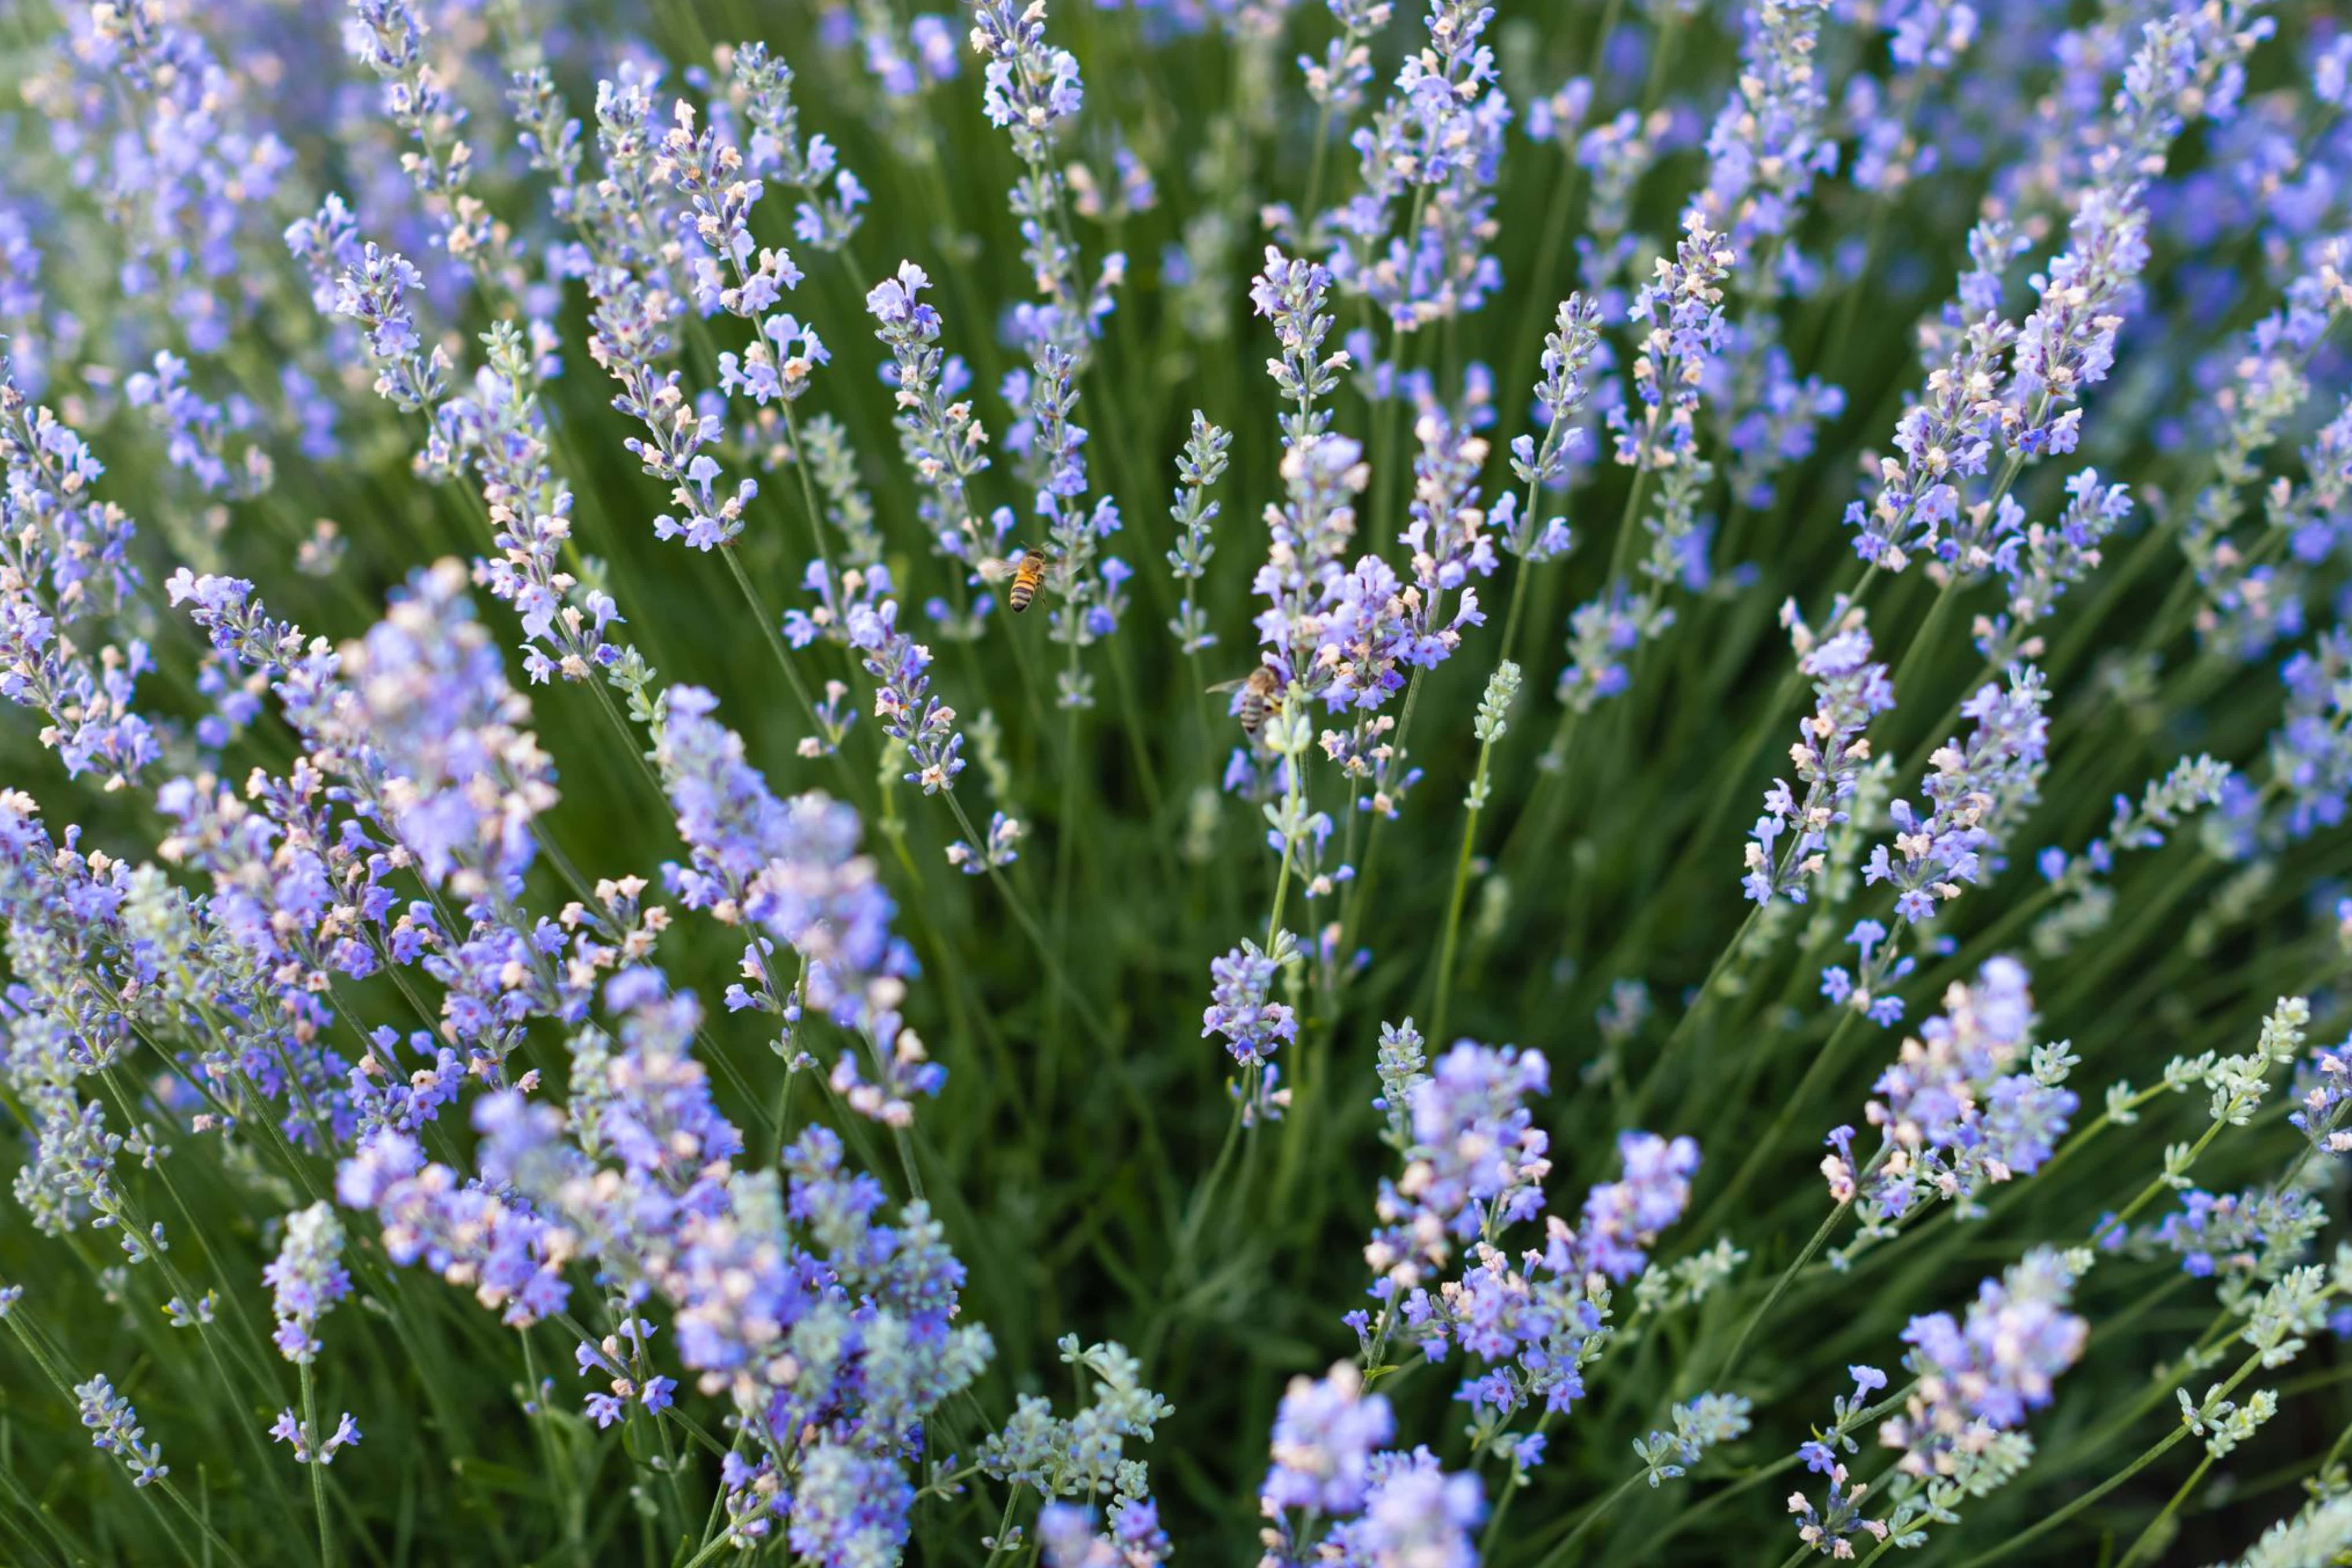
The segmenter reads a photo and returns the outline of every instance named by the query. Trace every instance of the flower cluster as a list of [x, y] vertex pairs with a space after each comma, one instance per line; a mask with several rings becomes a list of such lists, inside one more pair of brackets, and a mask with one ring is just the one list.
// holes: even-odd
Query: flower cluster
[[2081, 1358], [2089, 1325], [2067, 1310], [2080, 1268], [2064, 1256], [2047, 1248], [2035, 1250], [1996, 1280], [1986, 1279], [1961, 1321], [1941, 1312], [1914, 1319], [1903, 1337], [1912, 1348], [1905, 1363], [1918, 1379], [1902, 1411], [1880, 1430], [1881, 1443], [1902, 1453], [1897, 1468], [1906, 1475], [1954, 1480], [1984, 1461], [1985, 1437], [2019, 1427], [2031, 1411], [2049, 1404], [2055, 1379]]
[[351, 1290], [351, 1280], [340, 1259], [344, 1239], [342, 1228], [331, 1206], [321, 1202], [287, 1216], [279, 1253], [263, 1273], [274, 1292], [273, 1310], [278, 1325], [274, 1340], [288, 1360], [303, 1364], [314, 1360], [320, 1346], [314, 1331], [320, 1319]]
[[[1076, 1336], [1065, 1336], [1056, 1345], [1061, 1360], [1090, 1375], [1094, 1382], [1092, 1404], [1067, 1419], [1055, 1415], [1050, 1400], [1024, 1395], [1004, 1426], [983, 1440], [978, 1461], [982, 1471], [1001, 1480], [1032, 1489], [1048, 1502], [1039, 1516], [1039, 1531], [1050, 1559], [1056, 1551], [1075, 1568], [1154, 1568], [1170, 1549], [1159, 1524], [1157, 1507], [1147, 1493], [1147, 1467], [1124, 1453], [1129, 1440], [1150, 1443], [1157, 1425], [1173, 1413], [1170, 1405], [1140, 1384], [1140, 1366], [1123, 1346], [1109, 1342], [1083, 1348]], [[1106, 1493], [1112, 1495], [1110, 1555], [1098, 1554], [1089, 1516], [1083, 1508], [1053, 1500], [1066, 1497], [1088, 1498]]]
[[[1427, 44], [1405, 57], [1389, 97], [1352, 135], [1364, 189], [1328, 215], [1315, 215], [1334, 232], [1333, 269], [1342, 285], [1367, 297], [1401, 333], [1479, 309], [1501, 280], [1499, 265], [1483, 247], [1494, 230], [1494, 190], [1511, 107], [1499, 85], [1493, 50], [1482, 38], [1494, 9], [1477, 0], [1428, 0]], [[1396, 234], [1396, 207], [1409, 207], [1404, 234]]]
[[866, 295], [866, 308], [876, 323], [876, 335], [893, 353], [897, 412], [894, 419], [903, 455], [926, 492], [920, 514], [940, 551], [961, 559], [973, 554], [981, 536], [969, 495], [971, 479], [990, 466], [983, 450], [988, 437], [969, 403], [957, 396], [970, 383], [969, 372], [938, 346], [943, 327], [938, 310], [920, 298], [932, 285], [928, 273], [908, 260]]
[[1968, 1206], [1987, 1186], [2034, 1173], [2052, 1154], [2079, 1101], [2063, 1084], [2074, 1062], [2063, 1045], [2032, 1045], [2033, 1011], [2025, 969], [2012, 959], [1988, 960], [1973, 985], [1956, 982], [1946, 995], [1944, 1013], [1925, 1022], [1876, 1083], [1864, 1117], [1881, 1135], [1881, 1151], [1857, 1167], [1851, 1127], [1834, 1130], [1822, 1168], [1833, 1199], [1857, 1204], [1873, 1231], [1901, 1226], [1917, 1210], [1942, 1198]]
[[[688, 909], [706, 910], [725, 925], [747, 925], [797, 952], [807, 962], [808, 1000], [837, 1023], [856, 1028], [887, 1049], [902, 1033], [898, 1010], [913, 967], [911, 953], [890, 931], [895, 909], [870, 859], [857, 853], [859, 825], [855, 809], [814, 792], [786, 801], [778, 799], [746, 759], [742, 739], [712, 718], [717, 700], [701, 689], [678, 687], [667, 693], [667, 721], [656, 758], [689, 861], [664, 867], [665, 879]], [[759, 1003], [781, 1013], [784, 988], [769, 966], [762, 943], [746, 953], [746, 973], [755, 980]]]
[[1696, 210], [1684, 218], [1685, 233], [1672, 258], [1658, 258], [1654, 278], [1636, 294], [1626, 319], [1641, 334], [1631, 374], [1643, 412], [1638, 418], [1622, 405], [1610, 411], [1617, 462], [1646, 472], [1669, 469], [1692, 460], [1696, 435], [1696, 418], [1709, 363], [1722, 344], [1727, 324], [1721, 299], [1737, 254]]
[[1805, 793], [1801, 801], [1786, 780], [1777, 780], [1765, 797], [1766, 813], [1757, 820], [1747, 852], [1746, 896], [1760, 906], [1783, 896], [1801, 904], [1824, 867], [1831, 829], [1849, 820], [1845, 804], [1853, 798], [1871, 752], [1865, 731], [1872, 718], [1894, 708], [1895, 699], [1885, 666], [1872, 661], [1873, 646], [1867, 629], [1857, 623], [1816, 642], [1799, 626], [1800, 671], [1814, 680], [1817, 711], [1801, 725], [1801, 738], [1789, 752]]
[[1874, 845], [1864, 871], [1868, 883], [1887, 882], [1896, 889], [1895, 910], [1903, 921], [1916, 925], [1931, 919], [1938, 903], [1958, 897], [1961, 888], [2000, 868], [2000, 853], [2008, 827], [2021, 818], [2038, 798], [2038, 782], [2046, 764], [2047, 721], [2042, 710], [2048, 698], [2040, 671], [2029, 666], [2011, 669], [2006, 689], [1988, 682], [1962, 703], [1960, 712], [1976, 722], [1965, 745], [1953, 740], [1933, 753], [1923, 794], [1929, 807], [1924, 816], [1900, 797], [1888, 806], [1896, 831], [1892, 844]]
[[281, 1410], [268, 1432], [273, 1440], [290, 1444], [295, 1463], [305, 1465], [331, 1465], [338, 1450], [358, 1443], [362, 1436], [353, 1416], [347, 1411], [341, 1415], [334, 1429], [320, 1440], [307, 1422], [298, 1417], [291, 1406]]
[[[1283, 1399], [1271, 1431], [1272, 1463], [1259, 1490], [1267, 1563], [1299, 1564], [1329, 1559], [1352, 1563], [1465, 1563], [1476, 1561], [1469, 1533], [1486, 1516], [1483, 1489], [1474, 1474], [1447, 1475], [1426, 1447], [1407, 1452], [1386, 1448], [1396, 1428], [1391, 1406], [1383, 1396], [1367, 1393], [1358, 1369], [1342, 1362], [1323, 1379], [1294, 1378]], [[1338, 1522], [1318, 1548], [1317, 1531]]]
[[[1801, 209], [1814, 178], [1835, 169], [1837, 142], [1822, 133], [1827, 91], [1814, 58], [1828, 0], [1762, 0], [1744, 8], [1744, 30], [1738, 86], [1713, 123], [1707, 138], [1708, 180], [1697, 201], [1713, 226], [1722, 231], [1740, 255], [1744, 270], [1768, 274], [1771, 264], [1755, 256], [1759, 240], [1780, 241]], [[1778, 289], [1779, 279], [1766, 276], [1754, 280], [1762, 289]]]
[[1998, 1488], [2023, 1468], [2033, 1450], [2021, 1429], [2030, 1413], [2050, 1403], [2055, 1380], [2082, 1356], [2089, 1335], [2086, 1321], [2066, 1310], [2089, 1256], [2039, 1248], [1999, 1277], [1983, 1281], [1963, 1321], [1944, 1311], [1914, 1318], [1904, 1333], [1911, 1387], [1877, 1433], [1881, 1445], [1897, 1453], [1892, 1479], [1882, 1489], [1852, 1483], [1836, 1450], [1853, 1447], [1845, 1433], [1859, 1420], [1861, 1396], [1885, 1384], [1885, 1377], [1870, 1367], [1854, 1367], [1857, 1394], [1841, 1401], [1832, 1432], [1800, 1449], [1811, 1470], [1829, 1476], [1828, 1498], [1817, 1507], [1803, 1490], [1788, 1499], [1805, 1548], [1841, 1560], [1854, 1556], [1853, 1535], [1865, 1533], [1873, 1542], [1923, 1541], [1927, 1522], [1957, 1522], [1954, 1505]]
[[117, 1393], [102, 1373], [73, 1389], [79, 1402], [79, 1416], [82, 1426], [91, 1432], [91, 1446], [101, 1452], [114, 1454], [129, 1472], [134, 1486], [144, 1488], [168, 1477], [170, 1468], [162, 1462], [161, 1445], [149, 1441], [129, 1400]]
[[0, 358], [0, 462], [5, 465], [5, 489], [0, 489], [0, 694], [43, 715], [42, 742], [57, 752], [69, 774], [96, 772], [110, 788], [126, 784], [158, 755], [152, 726], [133, 708], [136, 679], [151, 666], [145, 642], [134, 638], [89, 650], [82, 644], [94, 632], [104, 637], [142, 581], [131, 556], [134, 525], [117, 505], [94, 499], [89, 488], [105, 469], [79, 435], [47, 407], [33, 405], [16, 384], [11, 362]]
[[1178, 476], [1183, 487], [1176, 491], [1171, 515], [1180, 532], [1175, 547], [1165, 553], [1172, 574], [1182, 585], [1182, 598], [1168, 627], [1183, 653], [1192, 657], [1216, 645], [1217, 636], [1209, 629], [1207, 616], [1194, 597], [1215, 548], [1212, 536], [1222, 505], [1208, 495], [1227, 469], [1231, 435], [1194, 409], [1188, 441], [1178, 459]]

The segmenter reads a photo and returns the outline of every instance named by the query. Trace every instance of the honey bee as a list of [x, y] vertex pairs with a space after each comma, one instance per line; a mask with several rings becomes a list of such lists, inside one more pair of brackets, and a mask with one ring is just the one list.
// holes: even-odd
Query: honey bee
[[1282, 683], [1273, 668], [1262, 664], [1246, 677], [1221, 683], [1207, 689], [1212, 692], [1230, 691], [1239, 688], [1241, 694], [1235, 711], [1244, 733], [1255, 737], [1269, 713], [1279, 712], [1282, 697]]
[[1015, 568], [1008, 596], [1009, 607], [1015, 613], [1024, 612], [1031, 605], [1050, 562], [1045, 552], [1034, 548], [1024, 548]]

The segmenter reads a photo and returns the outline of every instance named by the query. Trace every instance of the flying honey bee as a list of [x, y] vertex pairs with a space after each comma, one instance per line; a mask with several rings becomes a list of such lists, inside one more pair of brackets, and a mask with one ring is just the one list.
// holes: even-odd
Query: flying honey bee
[[1238, 689], [1242, 692], [1235, 711], [1244, 733], [1255, 737], [1269, 713], [1280, 711], [1282, 683], [1273, 668], [1262, 664], [1246, 677], [1221, 683], [1208, 689], [1212, 693]]
[[1036, 594], [1050, 562], [1045, 552], [1035, 548], [1024, 548], [1015, 568], [1008, 596], [1009, 607], [1015, 613], [1024, 612], [1029, 607]]

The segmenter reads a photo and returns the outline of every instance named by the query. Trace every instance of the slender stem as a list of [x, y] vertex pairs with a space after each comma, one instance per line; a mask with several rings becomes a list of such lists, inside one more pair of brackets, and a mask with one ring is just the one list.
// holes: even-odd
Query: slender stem
[[1898, 695], [1910, 689], [1911, 679], [1932, 647], [1960, 585], [1958, 576], [1948, 578], [1914, 636], [1893, 678], [1894, 689]]
[[[1370, 903], [1370, 888], [1375, 885], [1381, 826], [1391, 813], [1376, 810], [1366, 832], [1363, 863], [1344, 894], [1339, 963], [1344, 967], [1354, 949], [1362, 914]], [[1427, 668], [1416, 668], [1408, 684], [1405, 698], [1392, 743], [1391, 764], [1401, 781], [1409, 763], [1408, 739]], [[1433, 626], [1439, 620], [1438, 606], [1433, 599], [1429, 620]], [[1331, 1023], [1336, 1029], [1338, 1021], [1336, 1014]]]
[[1640, 1482], [1647, 1472], [1643, 1470], [1629, 1475], [1616, 1487], [1586, 1510], [1570, 1532], [1538, 1564], [1538, 1568], [1551, 1568], [1570, 1560], [1570, 1554], [1576, 1543]]
[[1271, 956], [1280, 929], [1291, 875], [1296, 837], [1293, 829], [1300, 806], [1304, 752], [1292, 752], [1284, 757], [1286, 775], [1284, 847], [1270, 909], [1265, 944], [1265, 952]]
[[1016, 1481], [1009, 1489], [1004, 1507], [996, 1531], [991, 1540], [991, 1549], [983, 1568], [995, 1568], [1006, 1551], [1007, 1539], [1012, 1531], [1013, 1512], [1022, 1489], [1022, 1484]]
[[[2190, 1427], [2181, 1423], [2116, 1474], [2049, 1514], [1998, 1547], [1970, 1559], [1960, 1568], [1978, 1568], [2022, 1546], [2058, 1527], [2153, 1463], [2190, 1435]], [[2208, 1396], [2201, 1408], [2211, 1411], [2261, 1366], [2264, 1352], [2258, 1351], [2242, 1362], [2229, 1380]]]
[[[1528, 595], [1528, 589], [1536, 563], [1520, 554], [1516, 560], [1513, 588], [1498, 645], [1498, 663], [1516, 658], [1516, 641]], [[1531, 480], [1527, 488], [1527, 501], [1520, 526], [1526, 531], [1523, 535], [1531, 544], [1538, 535], [1535, 510], [1538, 500], [1538, 486]], [[1551, 440], [1551, 434], [1547, 432], [1547, 442]]]
[[1235, 1096], [1234, 1109], [1221, 1147], [1206, 1178], [1197, 1191], [1180, 1235], [1169, 1279], [1172, 1281], [1190, 1259], [1202, 1225], [1211, 1211], [1236, 1149], [1246, 1117], [1246, 1109], [1255, 1098], [1255, 1076], [1263, 1069], [1255, 1063], [1246, 1068], [1241, 1092]]
[[1968, 1560], [1960, 1568], [1976, 1568], [1997, 1560], [2064, 1523], [2162, 1457], [2189, 1435], [2189, 1429], [2181, 1425], [2107, 1480], [2077, 1496], [1996, 1548]]
[[318, 1422], [312, 1368], [307, 1356], [299, 1365], [302, 1414], [310, 1452], [306, 1462], [316, 1516], [320, 1560], [324, 1568], [332, 1568], [333, 1562], [322, 1468], [323, 1433]]
[[[1496, 1543], [1502, 1539], [1501, 1527], [1515, 1498], [1526, 1484], [1524, 1464], [1515, 1451], [1508, 1475], [1504, 1483], [1494, 1510], [1480, 1538], [1477, 1562], [1492, 1562]], [[1537, 1430], [1538, 1436], [1549, 1424], [1552, 1415], [1548, 1411], [1538, 1423]]]
[[1783, 1101], [1780, 1110], [1764, 1135], [1753, 1142], [1748, 1155], [1695, 1231], [1702, 1235], [1711, 1228], [1711, 1222], [1718, 1216], [1723, 1204], [1747, 1190], [1761, 1163], [1769, 1156], [1781, 1134], [1786, 1131], [1808, 1096], [1829, 1069], [1829, 1066], [1858, 1014], [1848, 1008], [1815, 1056], [1794, 1092]]
[[813, 734], [823, 728], [805, 681], [789, 656], [775, 620], [772, 617], [747, 572], [733, 543], [721, 544], [719, 552], [761, 632], [774, 661], [809, 721]]
[[1728, 1380], [1736, 1371], [1747, 1347], [1762, 1322], [1804, 1266], [1812, 1259], [1853, 1206], [1854, 1200], [1851, 1195], [1837, 1205], [1777, 1279], [1770, 1290], [1747, 1320], [1713, 1382], [1719, 1384]]
[[1334, 114], [1334, 105], [1327, 100], [1322, 107], [1312, 151], [1306, 201], [1301, 212], [1301, 221], [1311, 233], [1320, 210], [1320, 198]]
[[[1625, 570], [1633, 524], [1637, 520], [1650, 476], [1650, 468], [1645, 465], [1636, 468], [1614, 531], [1610, 560], [1602, 588], [1604, 594], [1612, 590]], [[1649, 437], [1644, 434], [1643, 451], [1646, 455]]]
[[1454, 958], [1481, 805], [1486, 795], [1490, 763], [1495, 742], [1491, 737], [1481, 743], [1474, 780], [1465, 805], [1465, 819], [1444, 921], [1437, 966], [1435, 999], [1430, 1038], [1442, 1042], [1447, 1038], [1445, 1027], [1450, 1008]]
[[2172, 1495], [2163, 1508], [2116, 1562], [2116, 1568], [2128, 1568], [2156, 1546], [2163, 1528], [2177, 1511], [2192, 1490], [2200, 1484], [2213, 1463], [2213, 1456], [2209, 1450]]
[[[1079, 658], [1075, 602], [1066, 610], [1070, 634], [1067, 652], [1062, 783], [1055, 851], [1053, 901], [1051, 912], [1053, 938], [1056, 951], [1067, 955], [1069, 938], [1069, 915], [1075, 879], [1077, 847], [1081, 837], [1076, 826], [1078, 813], [1076, 795], [1082, 773], [1077, 761], [1080, 707], [1075, 700]], [[1059, 1035], [1061, 994], [1056, 992], [1048, 1009], [1048, 1034]], [[973, 839], [974, 848], [985, 852], [985, 844]]]
[[736, 1543], [734, 1531], [731, 1524], [705, 1545], [685, 1563], [684, 1568], [699, 1568], [717, 1558], [721, 1552], [732, 1549]]
[[782, 401], [783, 416], [794, 469], [798, 475], [812, 539], [831, 591], [839, 592], [840, 586], [824, 538], [823, 509], [816, 495], [791, 399]]
[[2135, 1198], [2102, 1226], [2093, 1239], [2094, 1245], [2099, 1245], [2108, 1238], [2121, 1234], [2133, 1217], [2158, 1197], [2174, 1189], [2172, 1180], [2176, 1174], [2184, 1173], [2210, 1144], [2227, 1123], [2217, 1120], [2211, 1122], [2182, 1159], [2177, 1171], [2169, 1169], [2146, 1184]]
[[1656, 1056], [1654, 1062], [1633, 1104], [1635, 1120], [1646, 1110], [1653, 1089], [1670, 1079], [1670, 1070], [1677, 1052], [1689, 1037], [1696, 1021], [1717, 993], [1717, 987], [1753, 930], [1764, 906], [1752, 907], [1738, 931], [1719, 952], [1696, 994]]

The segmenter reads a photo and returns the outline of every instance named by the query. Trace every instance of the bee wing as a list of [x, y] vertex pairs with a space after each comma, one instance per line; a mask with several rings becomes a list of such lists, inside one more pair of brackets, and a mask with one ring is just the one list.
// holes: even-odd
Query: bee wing
[[1206, 687], [1205, 691], [1212, 694], [1233, 691], [1244, 686], [1249, 678], [1242, 677], [1221, 682]]

